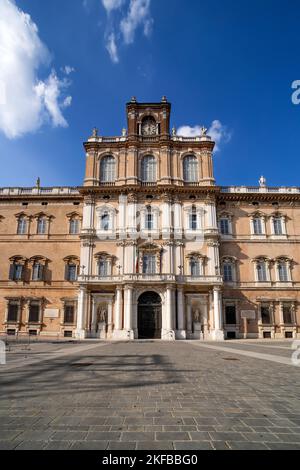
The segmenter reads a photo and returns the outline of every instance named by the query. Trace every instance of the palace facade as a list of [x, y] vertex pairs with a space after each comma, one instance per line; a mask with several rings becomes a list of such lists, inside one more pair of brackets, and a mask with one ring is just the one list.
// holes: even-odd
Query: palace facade
[[102, 137], [95, 128], [92, 135], [84, 144], [86, 168], [83, 186], [41, 188], [38, 180], [35, 188], [0, 188], [0, 330], [2, 334], [123, 340], [141, 338], [222, 340], [228, 338], [300, 338], [300, 189], [291, 187], [268, 187], [263, 176], [257, 187], [219, 187], [214, 180], [212, 156], [214, 144], [204, 127], [198, 137], [188, 138], [178, 136], [175, 129], [170, 130], [171, 104], [164, 97], [159, 103], [138, 103], [134, 97], [127, 105], [127, 127], [119, 137]]

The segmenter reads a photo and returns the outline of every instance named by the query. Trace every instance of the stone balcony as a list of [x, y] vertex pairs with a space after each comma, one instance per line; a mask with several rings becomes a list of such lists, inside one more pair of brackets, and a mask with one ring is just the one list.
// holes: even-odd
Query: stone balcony
[[78, 283], [99, 284], [111, 284], [134, 283], [142, 283], [146, 282], [157, 283], [171, 283], [207, 285], [221, 285], [223, 281], [222, 280], [222, 276], [191, 276], [168, 274], [144, 274], [139, 273], [135, 274], [113, 275], [109, 276], [89, 275], [82, 275], [78, 277]]

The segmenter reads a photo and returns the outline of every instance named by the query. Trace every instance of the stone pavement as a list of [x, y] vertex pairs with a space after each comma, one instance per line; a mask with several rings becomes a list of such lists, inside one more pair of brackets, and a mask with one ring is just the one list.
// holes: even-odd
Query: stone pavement
[[75, 344], [35, 343], [27, 350], [15, 344], [8, 354], [8, 364], [0, 367], [0, 449], [142, 449], [151, 450], [242, 449], [300, 449], [300, 368], [288, 363], [292, 353], [290, 341], [231, 341], [223, 343], [145, 341], [108, 343], [90, 341]]

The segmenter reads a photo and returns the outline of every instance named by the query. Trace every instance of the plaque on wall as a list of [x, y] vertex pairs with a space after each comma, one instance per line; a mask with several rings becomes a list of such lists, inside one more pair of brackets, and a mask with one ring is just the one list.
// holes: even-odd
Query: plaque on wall
[[45, 309], [44, 313], [44, 317], [47, 318], [59, 318], [59, 309]]
[[255, 320], [256, 318], [256, 314], [255, 310], [241, 310], [241, 318], [251, 319]]

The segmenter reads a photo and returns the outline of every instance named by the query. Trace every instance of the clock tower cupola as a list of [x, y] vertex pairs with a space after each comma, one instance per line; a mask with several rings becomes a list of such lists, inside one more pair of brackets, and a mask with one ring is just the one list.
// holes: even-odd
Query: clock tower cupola
[[164, 140], [170, 138], [170, 117], [171, 105], [164, 96], [160, 103], [138, 103], [135, 97], [132, 97], [131, 101], [127, 105], [128, 136], [128, 140], [135, 140], [136, 138], [147, 139], [157, 138], [157, 140]]

